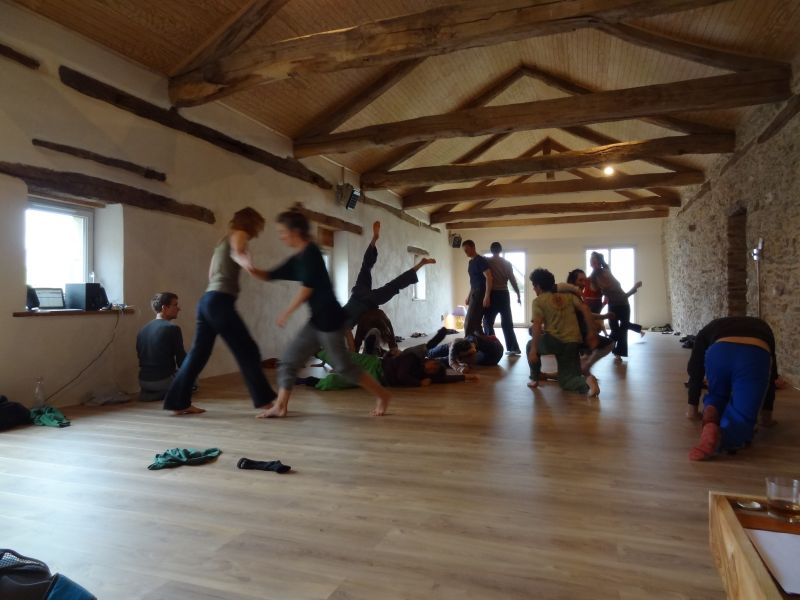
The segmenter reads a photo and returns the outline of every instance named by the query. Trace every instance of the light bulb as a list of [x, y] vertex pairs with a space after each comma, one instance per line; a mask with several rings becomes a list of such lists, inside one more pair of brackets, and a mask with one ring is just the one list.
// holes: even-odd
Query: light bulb
[[615, 169], [611, 166], [605, 166], [603, 170], [604, 175], [609, 176], [613, 175], [615, 173]]

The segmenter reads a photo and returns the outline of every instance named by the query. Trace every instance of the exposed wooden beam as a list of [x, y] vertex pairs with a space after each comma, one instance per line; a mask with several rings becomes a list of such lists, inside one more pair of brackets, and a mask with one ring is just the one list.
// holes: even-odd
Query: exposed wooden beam
[[[531, 65], [525, 65], [520, 67], [526, 75], [541, 81], [547, 85], [565, 92], [571, 95], [583, 95], [599, 93], [603, 91], [587, 87], [553, 73]], [[655, 125], [668, 129], [685, 133], [732, 133], [732, 131], [710, 125], [695, 122], [668, 115], [660, 115], [654, 116], [642, 115], [640, 119]]]
[[365, 86], [356, 94], [318, 116], [305, 126], [296, 139], [301, 140], [306, 137], [328, 133], [334, 130], [374, 101], [395, 85], [426, 59], [419, 58], [403, 61], [393, 66], [376, 79]]
[[553, 155], [507, 159], [460, 165], [445, 165], [376, 173], [362, 173], [361, 184], [364, 189], [381, 189], [417, 185], [434, 185], [532, 174], [628, 162], [652, 156], [691, 154], [712, 154], [734, 152], [736, 139], [727, 135], [690, 135], [669, 137], [642, 141], [620, 143], [565, 152]]
[[16, 62], [32, 70], [37, 70], [40, 65], [39, 61], [3, 44], [0, 44], [0, 55]]
[[207, 39], [182, 61], [170, 70], [170, 75], [175, 76], [199, 68], [228, 56], [241, 46], [281, 9], [290, 0], [250, 0], [234, 13]]
[[32, 144], [36, 146], [46, 148], [55, 151], [102, 164], [134, 173], [148, 179], [153, 179], [164, 182], [167, 176], [163, 173], [147, 167], [143, 167], [134, 163], [120, 159], [113, 158], [104, 156], [94, 152], [71, 146], [38, 139], [33, 139]]
[[638, 211], [570, 216], [548, 217], [537, 218], [481, 221], [467, 221], [447, 223], [446, 230], [488, 228], [509, 227], [521, 227], [543, 225], [583, 223], [591, 223], [605, 221], [615, 221], [660, 218], [669, 217], [669, 209], [657, 209], [645, 211]]
[[579, 28], [707, 6], [723, 0], [551, 0], [545, 1], [497, 0], [487, 3], [480, 0], [469, 0], [412, 14], [336, 30], [298, 37], [223, 58], [170, 80], [170, 96], [174, 104], [181, 106], [201, 104], [260, 84], [308, 74], [387, 64], [409, 59], [443, 54], [463, 49], [486, 46], [538, 36], [570, 31]]
[[197, 205], [181, 203], [171, 198], [127, 185], [79, 173], [58, 171], [30, 165], [0, 162], [0, 172], [25, 181], [30, 193], [47, 195], [52, 193], [60, 197], [71, 197], [101, 201], [107, 203], [119, 203], [145, 209], [161, 211], [194, 219], [213, 224], [216, 220], [212, 210]]
[[[542, 148], [542, 154], [546, 156], [551, 155], [553, 149], [551, 144], [551, 140], [549, 137], [545, 139], [545, 142]], [[546, 176], [546, 180], [555, 180], [555, 171], [547, 171]]]
[[633, 200], [607, 201], [572, 203], [544, 203], [524, 205], [506, 206], [493, 208], [475, 209], [448, 213], [443, 215], [432, 215], [431, 222], [436, 223], [454, 222], [460, 219], [478, 219], [502, 217], [516, 215], [526, 215], [562, 213], [601, 213], [605, 211], [634, 210], [645, 208], [659, 208], [680, 207], [680, 200], [665, 199], [658, 197], [646, 197]]
[[342, 219], [311, 210], [306, 208], [301, 204], [297, 203], [291, 208], [301, 213], [308, 219], [315, 222], [335, 230], [342, 230], [361, 235], [364, 229], [359, 225], [351, 223]]
[[323, 189], [331, 189], [332, 185], [322, 176], [308, 168], [296, 159], [290, 157], [284, 158], [233, 138], [214, 129], [186, 119], [174, 110], [167, 110], [67, 67], [61, 66], [59, 70], [61, 81], [66, 85], [85, 95], [92, 97], [162, 125], [198, 138], [220, 148], [271, 168], [294, 178], [311, 183]]
[[758, 70], [778, 67], [789, 68], [789, 64], [780, 61], [731, 52], [687, 42], [621, 23], [608, 24], [600, 26], [601, 30], [625, 41], [636, 45], [672, 55], [709, 66], [734, 71]]
[[[526, 75], [518, 68], [500, 77], [456, 108], [455, 111], [479, 107], [491, 101], [508, 89]], [[426, 141], [407, 144], [371, 170], [389, 170], [402, 163], [431, 144], [435, 140], [431, 139]], [[500, 134], [508, 137], [510, 133]]]
[[371, 147], [403, 144], [407, 142], [549, 128], [555, 128], [644, 117], [684, 110], [710, 110], [768, 103], [785, 100], [791, 95], [789, 73], [782, 69], [746, 72], [664, 84], [660, 84], [542, 101], [478, 108], [384, 124], [313, 138], [295, 147], [295, 156], [307, 156], [330, 153], [341, 153]]
[[[422, 193], [404, 198], [403, 205], [405, 209], [439, 205], [454, 202], [525, 197], [560, 194], [633, 189], [640, 189], [656, 185], [676, 187], [701, 184], [704, 180], [704, 174], [696, 172], [686, 172], [682, 173], [658, 173], [634, 175], [619, 175], [608, 177], [590, 177], [582, 179], [506, 184]], [[677, 199], [674, 195], [669, 199]]]
[[762, 132], [757, 139], [757, 143], [761, 144], [765, 142], [781, 131], [785, 125], [789, 123], [800, 111], [800, 93], [792, 97], [769, 125]]
[[[680, 195], [667, 188], [655, 187], [645, 188], [656, 196], [668, 197], [680, 199]], [[626, 190], [620, 190], [618, 189], [614, 191], [620, 195], [629, 199], [636, 199], [640, 197], [637, 193]], [[589, 179], [596, 177], [577, 169], [573, 169], [568, 172], [580, 178]], [[562, 152], [572, 151], [572, 149], [565, 146], [553, 139], [551, 143], [555, 150]], [[684, 173], [693, 171], [699, 180], [704, 179], [703, 173], [695, 169], [683, 169], [674, 171]], [[618, 176], [623, 176], [628, 175], [625, 171], [616, 166], [615, 171]], [[654, 161], [658, 162], [659, 159], [649, 159], [644, 162], [650, 162], [652, 165]], [[599, 171], [602, 170], [598, 167], [594, 167]]]

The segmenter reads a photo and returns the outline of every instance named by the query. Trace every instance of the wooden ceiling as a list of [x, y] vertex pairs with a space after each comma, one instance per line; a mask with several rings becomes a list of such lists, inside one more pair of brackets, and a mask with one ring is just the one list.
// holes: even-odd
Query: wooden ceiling
[[[719, 154], [733, 151], [733, 133], [756, 105], [789, 98], [790, 63], [800, 53], [800, 3], [795, 0], [450, 0], [373, 0], [369, 2], [317, 0], [141, 0], [126, 2], [93, 0], [15, 0], [20, 4], [172, 79], [170, 93], [180, 106], [220, 101], [294, 140], [297, 157], [322, 154], [362, 175], [365, 189], [392, 188], [408, 206], [424, 208], [435, 223], [478, 221], [494, 226], [499, 219], [560, 218], [604, 220], [607, 213], [625, 213], [625, 218], [663, 216], [668, 207], [680, 206], [679, 189], [702, 182], [705, 170]], [[612, 162], [618, 172], [605, 178], [600, 168]]]

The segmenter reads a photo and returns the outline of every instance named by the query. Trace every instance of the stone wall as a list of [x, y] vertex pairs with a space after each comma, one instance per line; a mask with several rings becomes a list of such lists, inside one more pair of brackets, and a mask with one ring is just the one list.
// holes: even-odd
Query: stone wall
[[[709, 173], [708, 183], [690, 193], [688, 202], [668, 220], [665, 233], [665, 246], [674, 329], [686, 333], [695, 333], [711, 319], [730, 314], [758, 315], [758, 289], [754, 262], [749, 255], [761, 237], [765, 240], [761, 263], [761, 315], [772, 327], [776, 335], [780, 372], [796, 386], [800, 381], [800, 345], [794, 343], [800, 333], [800, 304], [794, 291], [800, 289], [800, 116], [796, 116], [771, 139], [758, 142], [759, 136], [783, 108], [783, 104], [763, 106], [753, 110], [750, 117], [737, 133], [737, 154], [722, 158]], [[729, 218], [746, 209], [746, 239], [729, 239]], [[736, 282], [728, 279], [740, 276], [746, 284], [746, 308], [736, 302]]]

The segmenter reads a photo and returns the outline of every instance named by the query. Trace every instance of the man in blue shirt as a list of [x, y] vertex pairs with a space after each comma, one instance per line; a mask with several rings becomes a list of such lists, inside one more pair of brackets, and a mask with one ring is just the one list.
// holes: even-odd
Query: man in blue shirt
[[490, 306], [490, 294], [493, 284], [493, 278], [490, 265], [487, 259], [476, 252], [475, 243], [471, 240], [467, 240], [462, 243], [462, 248], [469, 259], [468, 270], [470, 281], [470, 291], [465, 302], [468, 308], [464, 324], [464, 335], [482, 333], [482, 322], [485, 310]]

